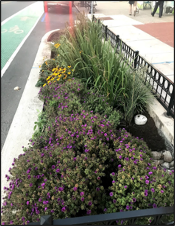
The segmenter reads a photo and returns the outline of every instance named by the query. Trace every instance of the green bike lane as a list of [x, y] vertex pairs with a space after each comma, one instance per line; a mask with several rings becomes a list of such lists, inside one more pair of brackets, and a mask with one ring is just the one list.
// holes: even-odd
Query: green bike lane
[[41, 2], [37, 2], [32, 4], [23, 10], [18, 14], [1, 26], [1, 73], [3, 68], [7, 67], [13, 59], [15, 54], [14, 54], [23, 43], [33, 29], [44, 12], [43, 4], [42, 0]]

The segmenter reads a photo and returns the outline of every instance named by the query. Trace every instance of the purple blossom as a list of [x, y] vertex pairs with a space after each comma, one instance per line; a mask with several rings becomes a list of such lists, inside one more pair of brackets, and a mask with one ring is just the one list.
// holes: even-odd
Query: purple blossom
[[56, 172], [59, 173], [60, 171], [59, 167], [57, 170], [56, 168]]
[[127, 187], [128, 186], [124, 186], [125, 190]]
[[127, 205], [126, 208], [128, 211], [130, 208], [130, 206]]
[[151, 191], [154, 192], [155, 192], [154, 188], [151, 188]]
[[149, 184], [149, 180], [146, 180], [145, 183], [148, 184]]
[[145, 190], [144, 195], [147, 196], [148, 196], [148, 194]]
[[111, 198], [113, 196], [113, 192], [110, 192], [109, 196], [110, 194]]
[[31, 203], [28, 201], [25, 203], [28, 205]]
[[33, 185], [31, 182], [29, 186], [32, 187]]
[[116, 200], [114, 198], [113, 203], [116, 203]]
[[52, 169], [55, 169], [55, 165], [52, 165]]
[[88, 210], [87, 213], [88, 215], [91, 214], [91, 210]]
[[157, 206], [154, 202], [153, 207], [153, 208], [157, 208]]
[[101, 189], [98, 187], [97, 186], [96, 191], [99, 191]]
[[61, 211], [64, 212], [66, 211], [66, 208], [64, 206]]
[[81, 201], [84, 201], [84, 197], [83, 198], [82, 196]]
[[112, 182], [113, 183], [115, 183], [114, 179]]
[[90, 202], [89, 200], [88, 205], [91, 206], [92, 204], [91, 200]]
[[77, 189], [77, 187], [74, 187], [73, 190], [76, 191]]
[[113, 175], [111, 176], [115, 176], [115, 173], [114, 172], [110, 173]]
[[150, 175], [153, 173], [151, 172], [147, 173]]
[[122, 165], [118, 165], [118, 168], [122, 167], [120, 166]]
[[58, 190], [59, 191], [63, 191], [65, 189], [63, 187], [59, 187]]
[[84, 192], [82, 192], [81, 191], [80, 196], [83, 196], [84, 194]]
[[161, 193], [164, 193], [163, 189], [162, 191], [161, 189]]
[[132, 202], [136, 202], [136, 198], [131, 199], [134, 201]]

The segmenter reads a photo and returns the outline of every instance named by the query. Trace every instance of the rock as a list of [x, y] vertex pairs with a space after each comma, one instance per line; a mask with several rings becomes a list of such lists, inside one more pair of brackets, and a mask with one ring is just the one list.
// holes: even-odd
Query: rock
[[147, 117], [143, 115], [139, 114], [137, 115], [136, 115], [134, 119], [135, 119], [135, 124], [138, 125], [142, 125], [146, 124], [147, 120]]
[[174, 167], [170, 167], [170, 170], [174, 170]]
[[159, 160], [161, 158], [162, 154], [159, 152], [154, 151], [152, 152], [153, 158], [153, 160]]
[[165, 162], [162, 164], [161, 165], [162, 167], [168, 169], [169, 169], [169, 163]]
[[14, 90], [20, 90], [21, 88], [17, 86], [17, 87], [14, 88]]
[[170, 163], [170, 167], [174, 167], [174, 160]]
[[165, 162], [169, 162], [169, 164], [172, 160], [173, 159], [171, 154], [170, 151], [166, 151], [162, 154], [164, 155], [164, 160]]
[[156, 166], [163, 164], [164, 161], [162, 160], [156, 160], [152, 161], [154, 162]]

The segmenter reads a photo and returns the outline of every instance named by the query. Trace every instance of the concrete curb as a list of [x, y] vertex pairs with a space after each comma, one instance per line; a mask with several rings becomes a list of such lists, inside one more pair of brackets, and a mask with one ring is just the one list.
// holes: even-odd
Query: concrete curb
[[154, 98], [154, 99], [153, 103], [148, 105], [147, 107], [150, 115], [153, 119], [158, 130], [160, 130], [165, 138], [166, 138], [169, 143], [174, 146], [174, 119], [171, 117], [166, 117], [165, 115], [166, 111], [164, 107]]
[[[4, 161], [1, 161], [1, 197], [5, 196], [4, 195], [3, 190], [4, 186], [8, 187], [8, 183], [5, 177], [5, 174], [9, 174], [8, 170], [12, 165], [14, 158], [18, 158], [19, 154], [23, 154], [22, 146], [27, 147], [28, 145], [29, 139], [31, 139], [34, 131], [34, 122], [36, 122], [38, 118], [38, 114], [37, 110], [42, 111], [43, 107], [43, 101], [38, 99], [38, 93], [41, 88], [35, 87], [35, 85], [39, 78], [39, 73], [40, 69], [39, 67], [43, 62], [43, 57], [46, 57], [46, 59], [50, 59], [50, 44], [51, 43], [47, 42], [49, 36], [53, 32], [60, 30], [61, 29], [56, 29], [45, 34], [42, 39], [32, 67], [25, 87], [18, 107], [14, 117], [1, 153], [1, 159]], [[1, 201], [2, 204], [2, 198]]]

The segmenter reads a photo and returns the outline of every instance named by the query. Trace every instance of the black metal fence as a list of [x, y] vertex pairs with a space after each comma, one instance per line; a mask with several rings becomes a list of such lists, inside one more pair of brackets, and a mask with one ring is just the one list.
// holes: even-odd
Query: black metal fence
[[[153, 67], [152, 63], [147, 62], [145, 58], [139, 55], [139, 51], [135, 51], [119, 38], [119, 35], [114, 34], [109, 28], [102, 23], [102, 33], [103, 37], [106, 41], [110, 40], [112, 47], [116, 47], [117, 45], [117, 52], [121, 52], [126, 60], [128, 60], [129, 64], [130, 65], [132, 69], [136, 70], [145, 66], [147, 67], [145, 79], [145, 83], [149, 82], [152, 88], [152, 91], [155, 95], [157, 99], [161, 104], [167, 111], [167, 116], [171, 115], [174, 119], [174, 83], [169, 79], [162, 73], [160, 71]], [[100, 19], [95, 18], [94, 14], [93, 16], [93, 20], [98, 22], [99, 23], [101, 22]]]
[[[88, 225], [92, 225], [100, 223], [100, 225], [117, 225], [117, 222], [122, 221], [122, 220], [126, 222], [127, 220], [127, 225], [135, 225], [136, 221], [140, 218], [151, 217], [153, 217], [153, 219], [150, 223], [150, 225], [174, 225], [174, 221], [169, 223], [163, 221], [163, 217], [168, 216], [166, 215], [174, 214], [174, 206], [170, 207], [164, 207], [149, 209], [138, 210], [122, 212], [112, 213], [107, 214], [95, 215], [80, 217], [61, 219], [59, 219], [53, 220], [52, 215], [42, 216], [41, 215], [40, 222], [28, 223], [28, 225], [81, 225], [83, 224]], [[149, 225], [149, 223], [145, 225]], [[139, 225], [141, 224], [136, 224]]]

